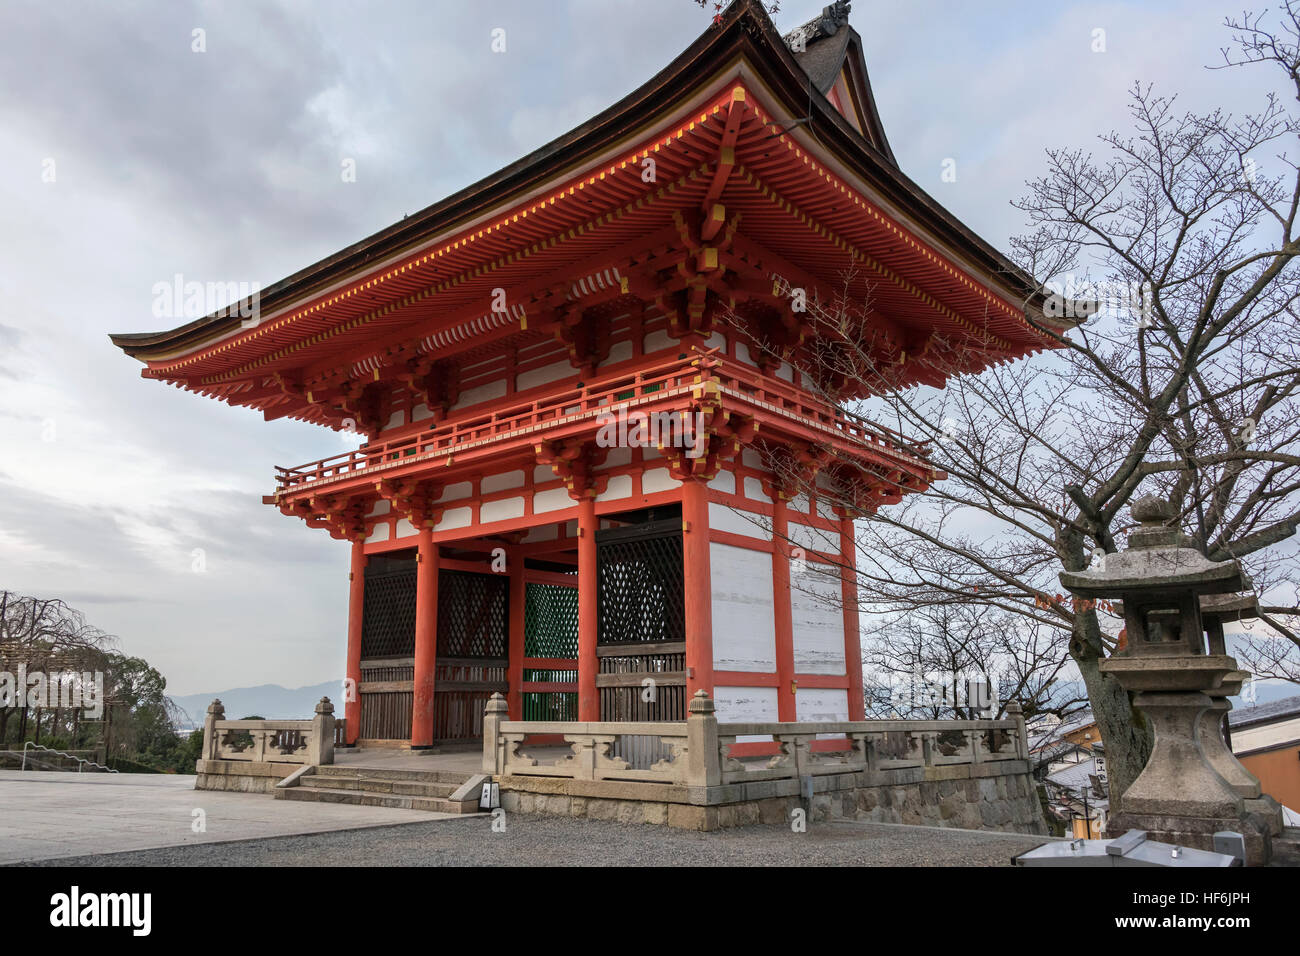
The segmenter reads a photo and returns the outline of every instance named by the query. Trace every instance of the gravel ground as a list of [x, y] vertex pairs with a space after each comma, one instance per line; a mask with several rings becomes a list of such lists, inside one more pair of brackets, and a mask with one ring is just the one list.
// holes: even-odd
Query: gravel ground
[[466, 820], [437, 822], [48, 860], [33, 864], [45, 866], [389, 866], [684, 865], [1007, 866], [1012, 856], [1044, 843], [1043, 837], [867, 823], [812, 824], [806, 833], [792, 833], [786, 826], [760, 826], [706, 833], [651, 826], [514, 814], [507, 818], [505, 832], [493, 832], [489, 815]]

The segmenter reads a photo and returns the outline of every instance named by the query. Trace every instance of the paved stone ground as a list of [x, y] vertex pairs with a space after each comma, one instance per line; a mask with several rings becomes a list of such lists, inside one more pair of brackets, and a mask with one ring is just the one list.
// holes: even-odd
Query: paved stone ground
[[[444, 820], [446, 826], [467, 826], [464, 816], [375, 807], [281, 801], [266, 795], [193, 790], [195, 777], [182, 775], [76, 773], [0, 770], [0, 864], [169, 846], [203, 844], [375, 826], [416, 823], [428, 827], [430, 820]], [[206, 832], [194, 833], [192, 827], [195, 808], [205, 811]]]
[[622, 866], [695, 865], [1008, 866], [1011, 857], [1043, 843], [1043, 837], [882, 824], [832, 823], [810, 825], [807, 833], [795, 834], [786, 826], [763, 826], [701, 834], [664, 827], [515, 814], [507, 817], [505, 832], [492, 832], [491, 817], [482, 813], [455, 824], [431, 823], [229, 843], [164, 848], [138, 852], [60, 859], [49, 863], [82, 866], [479, 866], [592, 865]]

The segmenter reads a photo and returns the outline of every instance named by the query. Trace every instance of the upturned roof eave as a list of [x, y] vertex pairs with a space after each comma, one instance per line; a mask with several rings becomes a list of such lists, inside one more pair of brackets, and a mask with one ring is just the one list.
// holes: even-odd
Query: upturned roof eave
[[[648, 82], [583, 124], [481, 180], [261, 290], [258, 305], [263, 314], [272, 313], [319, 292], [343, 278], [427, 242], [546, 182], [559, 172], [583, 164], [626, 135], [627, 130], [646, 123], [686, 93], [714, 75], [720, 65], [740, 55], [761, 71], [764, 79], [793, 116], [810, 110], [818, 122], [817, 135], [839, 159], [933, 234], [967, 256], [973, 265], [1029, 303], [1039, 297], [1034, 280], [940, 205], [897, 167], [892, 155], [876, 147], [829, 102], [784, 43], [760, 5], [750, 0], [737, 0], [725, 12], [722, 23], [709, 29]], [[140, 361], [196, 350], [240, 329], [240, 317], [217, 313], [165, 331], [110, 334], [112, 343]]]

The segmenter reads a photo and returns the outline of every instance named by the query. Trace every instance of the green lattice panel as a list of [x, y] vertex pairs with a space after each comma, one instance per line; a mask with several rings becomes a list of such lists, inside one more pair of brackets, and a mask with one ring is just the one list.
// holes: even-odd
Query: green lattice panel
[[578, 595], [576, 587], [536, 583], [527, 584], [525, 607], [525, 658], [576, 658], [578, 654]]

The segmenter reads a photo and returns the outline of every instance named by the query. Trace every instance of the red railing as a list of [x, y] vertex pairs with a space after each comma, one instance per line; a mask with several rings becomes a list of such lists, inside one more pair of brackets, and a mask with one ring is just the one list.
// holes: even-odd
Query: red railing
[[500, 440], [524, 438], [571, 423], [576, 424], [598, 412], [630, 402], [659, 404], [683, 396], [690, 397], [697, 386], [712, 382], [726, 394], [803, 426], [912, 461], [919, 448], [888, 428], [851, 417], [792, 384], [716, 355], [694, 356], [636, 372], [598, 378], [579, 387], [569, 387], [520, 403], [496, 407], [489, 413], [459, 417], [406, 436], [365, 444], [360, 448], [292, 468], [276, 467], [278, 493], [322, 482], [345, 479], [379, 466], [400, 463], [405, 459], [462, 453]]

